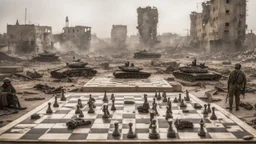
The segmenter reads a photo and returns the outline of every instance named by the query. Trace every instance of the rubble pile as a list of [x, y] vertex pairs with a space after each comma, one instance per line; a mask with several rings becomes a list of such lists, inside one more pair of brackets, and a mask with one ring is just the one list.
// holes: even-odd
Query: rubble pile
[[256, 62], [256, 50], [249, 50], [247, 51], [246, 51], [242, 53], [238, 53], [237, 55], [238, 59], [244, 62]]
[[36, 89], [45, 93], [45, 94], [49, 94], [60, 93], [62, 88], [63, 87], [57, 87], [57, 88], [49, 86], [46, 84], [45, 85], [41, 84], [37, 84], [33, 87]]
[[14, 57], [12, 57], [2, 52], [0, 52], [0, 61], [9, 61], [18, 62], [22, 61], [22, 59]]

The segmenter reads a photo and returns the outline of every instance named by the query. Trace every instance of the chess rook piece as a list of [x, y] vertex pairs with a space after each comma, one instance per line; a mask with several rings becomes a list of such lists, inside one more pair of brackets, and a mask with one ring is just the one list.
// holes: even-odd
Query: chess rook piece
[[208, 113], [211, 113], [211, 107], [209, 102], [208, 104], [208, 111], [207, 109]]
[[172, 126], [173, 122], [172, 120], [168, 120], [169, 127], [168, 130], [167, 137], [170, 138], [176, 138], [176, 134], [175, 131], [174, 131]]
[[173, 103], [178, 103], [178, 100], [176, 96], [175, 99], [174, 98]]
[[129, 130], [127, 134], [127, 138], [132, 138], [130, 139], [135, 138], [136, 138], [136, 133], [134, 133], [132, 128], [133, 124], [134, 123], [130, 123], [128, 124], [129, 126]]
[[115, 99], [112, 99], [112, 105], [111, 110], [114, 111], [116, 110], [115, 103]]
[[200, 128], [198, 134], [200, 136], [206, 136], [206, 133], [204, 129], [204, 122], [202, 118], [200, 122], [199, 125], [200, 123]]
[[185, 104], [183, 99], [182, 98], [180, 105], [180, 107], [187, 107], [187, 105]]
[[57, 100], [57, 96], [55, 96], [55, 101], [53, 105], [53, 107], [59, 107], [58, 101]]
[[217, 116], [215, 114], [215, 107], [212, 107], [212, 114], [210, 118], [212, 120], [217, 120]]
[[108, 103], [108, 99], [106, 91], [105, 90], [104, 96], [102, 101], [105, 103]]
[[111, 94], [111, 100], [115, 99], [114, 94]]
[[202, 113], [204, 115], [208, 115], [207, 106], [207, 104], [204, 104], [204, 109]]
[[83, 111], [81, 109], [79, 115], [80, 118], [84, 117]]
[[157, 100], [161, 100], [161, 95], [159, 90], [157, 97]]
[[51, 103], [49, 101], [48, 106], [48, 108], [46, 112], [46, 114], [52, 114], [53, 112], [51, 108]]
[[82, 99], [78, 99], [78, 104], [77, 104], [81, 109], [83, 106], [81, 100]]
[[94, 111], [92, 102], [89, 103], [89, 108], [88, 113], [95, 113], [95, 111]]
[[149, 134], [149, 138], [152, 139], [158, 139], [159, 138], [159, 134], [156, 129], [156, 125], [152, 125], [152, 128], [150, 133]]
[[80, 107], [81, 106], [77, 105], [77, 110], [76, 108], [75, 114], [80, 114], [80, 110], [81, 112], [80, 108]]
[[178, 101], [181, 102], [182, 98], [181, 99], [181, 94], [179, 94], [179, 96]]
[[64, 101], [66, 101], [65, 92], [64, 94], [64, 89], [61, 89], [61, 99], [59, 100]]
[[118, 122], [115, 122], [114, 125], [114, 130], [112, 134], [113, 137], [120, 137], [119, 125]]

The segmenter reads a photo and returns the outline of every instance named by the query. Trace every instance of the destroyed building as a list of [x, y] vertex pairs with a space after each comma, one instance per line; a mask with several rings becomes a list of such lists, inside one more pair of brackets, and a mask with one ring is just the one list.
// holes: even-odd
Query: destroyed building
[[51, 40], [52, 34], [52, 28], [49, 26], [42, 26], [31, 24], [19, 24], [18, 20], [17, 20], [15, 25], [7, 25], [7, 37], [8, 49], [17, 53], [26, 53], [37, 52], [40, 50], [47, 50], [52, 48], [53, 46], [53, 44]]
[[73, 27], [69, 26], [69, 20], [67, 16], [66, 18], [66, 25], [63, 29], [63, 33], [59, 36], [61, 36], [61, 41], [60, 41], [62, 45], [68, 45], [68, 48], [73, 49], [81, 50], [85, 50], [89, 49], [90, 45], [91, 37], [91, 27], [85, 26], [75, 26]]
[[252, 29], [247, 35], [246, 33], [246, 37], [244, 45], [249, 49], [256, 49], [256, 37], [255, 33], [253, 33]]
[[247, 29], [246, 20], [246, 0], [209, 0], [211, 1], [203, 2], [202, 5], [203, 10], [201, 13], [193, 12], [190, 14], [191, 26], [190, 33], [194, 43], [197, 43], [197, 46], [203, 48], [209, 52], [234, 52], [238, 51], [243, 50], [243, 44], [245, 39], [246, 27]]
[[116, 48], [124, 48], [126, 47], [127, 33], [127, 26], [125, 25], [113, 25], [111, 31], [111, 42], [112, 46], [114, 46]]
[[140, 38], [140, 44], [143, 46], [148, 48], [153, 46], [158, 42], [157, 39], [157, 33], [158, 15], [158, 11], [156, 7], [151, 8], [151, 7], [147, 6], [149, 7], [143, 8], [139, 7], [137, 10], [138, 18], [137, 16], [137, 21], [138, 25], [137, 28], [139, 32]]

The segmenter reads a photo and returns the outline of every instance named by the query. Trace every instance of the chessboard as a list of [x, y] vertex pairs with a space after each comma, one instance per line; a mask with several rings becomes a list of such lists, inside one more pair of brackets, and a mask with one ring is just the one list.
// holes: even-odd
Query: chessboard
[[[73, 143], [77, 142], [92, 143], [114, 142], [153, 143], [186, 142], [191, 143], [220, 143], [224, 142], [237, 143], [255, 143], [256, 139], [244, 140], [245, 136], [250, 135], [256, 137], [256, 131], [251, 127], [220, 107], [214, 104], [206, 104], [191, 94], [187, 93], [112, 93], [102, 93], [66, 93], [55, 97], [9, 124], [0, 129], [0, 142], [10, 143], [15, 142], [25, 143], [29, 142], [38, 143], [50, 143], [54, 142]], [[70, 125], [78, 127], [72, 129], [68, 128], [67, 122], [78, 119], [88, 122], [86, 125]], [[140, 113], [137, 108], [148, 107], [149, 113]], [[166, 119], [167, 110], [172, 116]], [[36, 114], [39, 118], [30, 118]], [[134, 138], [127, 138], [132, 133]], [[94, 113], [87, 113], [93, 109]], [[184, 122], [183, 126], [180, 121]], [[167, 135], [171, 134], [171, 138]]]
[[176, 88], [174, 89], [169, 83], [162, 78], [153, 77], [146, 79], [118, 79], [111, 77], [93, 77], [89, 82], [84, 85], [81, 89], [82, 92], [103, 92], [106, 90], [112, 92], [154, 92], [157, 90], [159, 90], [169, 92], [179, 91], [181, 86], [180, 85], [178, 89]]

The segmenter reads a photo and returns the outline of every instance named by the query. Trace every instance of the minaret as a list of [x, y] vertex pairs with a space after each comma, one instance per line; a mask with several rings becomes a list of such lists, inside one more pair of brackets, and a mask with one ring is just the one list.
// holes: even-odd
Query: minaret
[[64, 26], [69, 27], [69, 20], [67, 15], [66, 18], [66, 25]]

